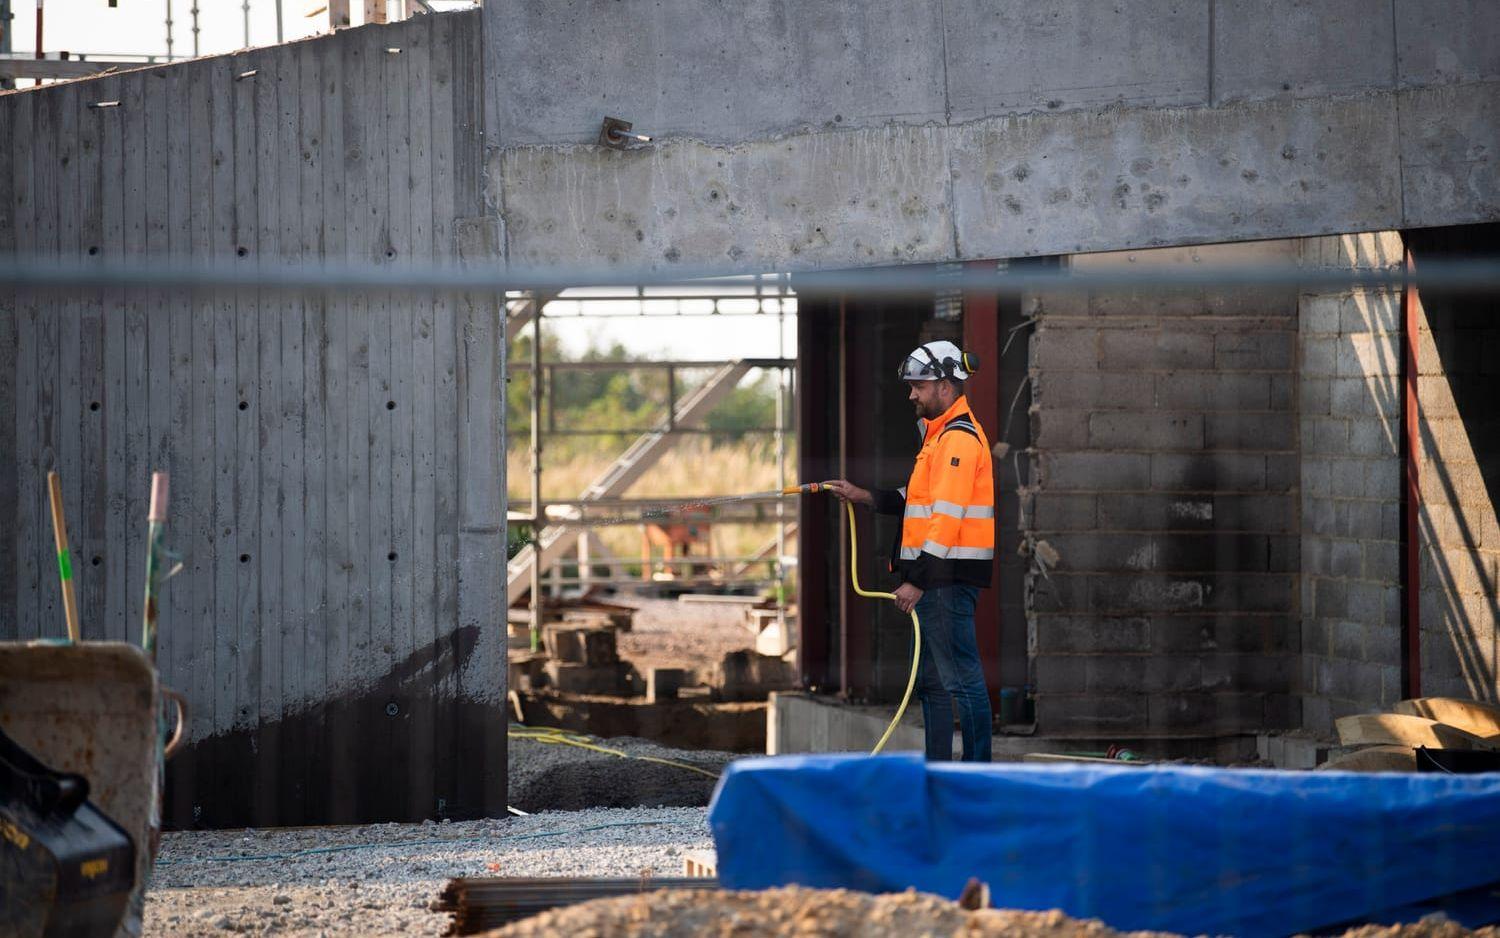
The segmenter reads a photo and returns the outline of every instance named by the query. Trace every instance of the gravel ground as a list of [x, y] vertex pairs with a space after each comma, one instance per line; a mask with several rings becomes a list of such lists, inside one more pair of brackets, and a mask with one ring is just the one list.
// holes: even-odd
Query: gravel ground
[[697, 669], [703, 678], [729, 652], [753, 647], [753, 637], [743, 625], [743, 606], [736, 604], [692, 603], [620, 595], [609, 600], [637, 609], [631, 631], [618, 634], [618, 650], [621, 657], [634, 663], [644, 674], [648, 667], [674, 667]]
[[[575, 810], [592, 807], [667, 806], [707, 806], [717, 779], [678, 767], [634, 759], [625, 759], [572, 746], [514, 738], [510, 740], [508, 794], [510, 804], [526, 811]], [[597, 741], [600, 745], [630, 753], [686, 763], [717, 774], [737, 755], [721, 751], [672, 749], [641, 739], [621, 737]]]
[[[704, 808], [637, 808], [553, 812], [499, 820], [262, 831], [166, 833], [146, 908], [147, 936], [213, 935], [234, 932], [287, 935], [441, 935], [449, 917], [427, 910], [448, 879], [457, 876], [636, 876], [649, 869], [660, 875], [681, 875], [684, 852], [712, 847]], [[234, 862], [212, 859], [230, 856], [262, 857]], [[298, 852], [341, 847], [355, 848], [303, 855]]]

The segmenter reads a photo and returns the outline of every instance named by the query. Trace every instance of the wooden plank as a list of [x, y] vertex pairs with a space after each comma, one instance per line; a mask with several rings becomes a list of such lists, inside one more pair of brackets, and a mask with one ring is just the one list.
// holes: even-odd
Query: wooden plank
[[[62, 489], [67, 517], [79, 528], [81, 513], [83, 423], [88, 419], [83, 398], [82, 347], [83, 292], [69, 290], [51, 299], [57, 321], [53, 366], [48, 375], [53, 386], [55, 412], [49, 435], [55, 458], [53, 466], [62, 476]], [[74, 261], [81, 254], [80, 233], [82, 215], [80, 169], [79, 111], [82, 106], [77, 84], [54, 89], [58, 123], [58, 173], [56, 181], [57, 255]], [[87, 557], [75, 553], [75, 581], [81, 565], [87, 571]], [[80, 611], [80, 617], [92, 616], [97, 610]]]
[[[436, 654], [441, 658], [456, 656], [459, 650], [455, 634], [458, 627], [458, 434], [457, 405], [458, 329], [453, 295], [441, 292], [434, 297], [433, 323], [434, 385], [434, 553]], [[452, 44], [455, 38], [453, 17], [431, 15], [431, 155], [434, 249], [437, 257], [450, 261], [454, 256], [454, 224], [456, 204], [452, 146], [454, 136]], [[443, 673], [435, 689], [434, 785], [438, 802], [433, 808], [440, 816], [449, 813], [447, 805], [457, 798], [463, 742], [451, 714], [458, 701], [458, 678], [450, 671]]]
[[[288, 718], [305, 704], [303, 637], [307, 619], [304, 591], [305, 576], [304, 461], [305, 405], [302, 340], [303, 300], [300, 294], [284, 293], [279, 296], [281, 313], [279, 378], [281, 405], [276, 422], [282, 497], [279, 558], [282, 602], [280, 637], [282, 687], [279, 717], [279, 752], [272, 757], [281, 765], [278, 774], [277, 819], [296, 809], [302, 800], [302, 765], [306, 749], [296, 731], [301, 725]], [[301, 259], [302, 243], [300, 103], [303, 95], [296, 45], [273, 48], [277, 60], [278, 142], [277, 184], [280, 256], [288, 262]]]
[[[355, 817], [368, 817], [368, 781], [360, 770], [361, 755], [368, 747], [366, 733], [372, 730], [377, 716], [358, 708], [357, 697], [370, 675], [371, 634], [370, 627], [370, 476], [370, 327], [368, 294], [354, 293], [346, 296], [348, 319], [345, 395], [347, 403], [347, 447], [346, 482], [343, 495], [347, 508], [346, 547], [350, 571], [346, 659], [341, 691], [350, 704], [339, 713], [335, 730], [348, 754], [337, 757], [331, 799], [337, 804], [345, 804]], [[370, 191], [373, 176], [369, 166], [370, 122], [377, 114], [370, 96], [373, 71], [368, 64], [375, 49], [369, 30], [352, 33], [345, 39], [343, 123], [345, 163], [345, 256], [353, 264], [370, 260]]]
[[1334, 722], [1342, 746], [1397, 745], [1411, 747], [1500, 750], [1500, 742], [1489, 742], [1462, 730], [1423, 717], [1401, 714], [1357, 714], [1338, 719]]
[[327, 5], [330, 29], [337, 29], [350, 26], [352, 22], [350, 11], [350, 0], [328, 0]]
[[[78, 292], [79, 340], [78, 353], [80, 402], [77, 420], [79, 436], [79, 461], [76, 468], [77, 518], [70, 514], [70, 536], [74, 540], [75, 578], [78, 584], [81, 630], [85, 639], [104, 640], [108, 611], [105, 607], [105, 423], [107, 416], [104, 377], [104, 330], [101, 292], [88, 290]], [[81, 259], [97, 262], [103, 249], [103, 180], [101, 172], [102, 123], [118, 123], [118, 108], [100, 109], [88, 107], [102, 90], [98, 82], [79, 88], [76, 113], [77, 131], [76, 171], [78, 208], [78, 251]]]
[[[212, 378], [213, 536], [216, 546], [213, 579], [213, 733], [224, 738], [234, 730], [238, 718], [237, 679], [239, 673], [238, 586], [239, 575], [236, 500], [236, 465], [240, 460], [237, 450], [239, 424], [237, 371], [236, 295], [224, 289], [211, 295], [213, 365]], [[208, 252], [216, 259], [236, 259], [236, 156], [234, 122], [236, 118], [235, 58], [226, 56], [211, 60], [207, 85], [211, 125], [201, 131], [209, 136], [212, 158], [211, 174], [212, 214]], [[216, 798], [230, 797], [230, 789], [238, 789], [238, 798], [245, 792], [236, 783], [244, 774], [226, 764], [215, 789]]]
[[[392, 571], [392, 540], [391, 411], [392, 325], [391, 294], [387, 291], [369, 293], [369, 391], [367, 403], [370, 437], [369, 456], [368, 547], [370, 640], [364, 681], [368, 687], [394, 670], [391, 607]], [[369, 189], [371, 226], [366, 231], [365, 261], [386, 266], [394, 259], [388, 236], [392, 210], [388, 132], [390, 63], [401, 56], [385, 52], [387, 30], [367, 30], [370, 42], [364, 68], [367, 116], [365, 173]], [[391, 747], [397, 722], [401, 719], [400, 702], [396, 702], [395, 715], [388, 709], [373, 715], [364, 738], [370, 751]], [[367, 788], [372, 818], [398, 818], [401, 806], [392, 804], [393, 787], [384, 780]]]
[[[28, 542], [32, 521], [31, 493], [34, 479], [36, 427], [36, 295], [20, 293], [16, 298], [15, 412], [10, 418], [14, 428], [14, 493], [4, 506], [18, 522], [12, 535], [14, 555], [14, 621], [2, 630], [6, 639], [20, 639], [35, 618], [39, 584], [38, 553]], [[38, 95], [12, 95], [0, 100], [10, 117], [9, 136], [0, 140], [0, 148], [6, 149], [9, 180], [9, 213], [15, 242], [35, 245], [35, 222], [32, 204], [35, 148], [33, 112]]]
[[[24, 299], [19, 334], [22, 353], [17, 380], [20, 387], [28, 388], [24, 403], [28, 410], [18, 436], [18, 513], [23, 531], [34, 532], [29, 543], [21, 545], [22, 578], [18, 586], [18, 639], [25, 640], [36, 638], [50, 609], [47, 598], [55, 589], [51, 581], [52, 564], [36, 541], [45, 538], [45, 518], [42, 509], [44, 478], [51, 459], [42, 435], [50, 407], [49, 382], [44, 376], [55, 363], [47, 359], [45, 350], [50, 340], [54, 349], [56, 320], [52, 298], [29, 293]], [[41, 256], [56, 250], [54, 189], [56, 174], [56, 120], [48, 117], [49, 102], [39, 94], [18, 96], [23, 103], [18, 114], [14, 174], [18, 238], [32, 245]], [[46, 634], [58, 635], [49, 621]]]
[[[198, 495], [191, 462], [193, 363], [192, 300], [182, 293], [167, 293], [165, 299], [168, 358], [159, 463], [171, 476], [169, 523], [175, 548], [188, 564], [197, 547], [195, 517]], [[164, 94], [159, 105], [169, 113], [165, 128], [166, 154], [164, 178], [166, 250], [176, 256], [189, 256], [192, 249], [191, 202], [191, 138], [193, 131], [189, 101], [191, 75], [183, 68], [163, 69]], [[157, 661], [164, 665], [165, 681], [195, 701], [193, 574], [189, 565], [180, 576], [164, 585]], [[196, 758], [175, 759], [168, 771], [169, 798], [173, 799], [173, 822], [183, 828], [197, 822], [199, 773]], [[202, 715], [198, 712], [190, 723], [189, 743], [202, 739]], [[157, 323], [153, 323], [153, 344], [156, 340]]]
[[[215, 735], [215, 572], [219, 542], [215, 513], [215, 460], [211, 441], [215, 439], [214, 380], [214, 307], [211, 293], [201, 292], [190, 296], [191, 362], [189, 386], [177, 389], [190, 397], [189, 435], [184, 438], [180, 458], [191, 477], [191, 507], [176, 529], [189, 537], [182, 590], [191, 592], [191, 617], [179, 625], [184, 637], [192, 636], [192, 666], [189, 699], [193, 707], [194, 738], [205, 741]], [[182, 66], [187, 86], [187, 104], [189, 173], [185, 178], [190, 192], [188, 245], [194, 260], [205, 261], [211, 253], [213, 218], [213, 143], [209, 93], [212, 59]], [[198, 760], [195, 801], [214, 809], [219, 765], [210, 756]]]
[[[13, 521], [19, 518], [18, 468], [21, 454], [17, 446], [18, 422], [30, 413], [18, 406], [16, 381], [18, 368], [19, 295], [11, 289], [0, 287], [0, 453], [9, 455], [0, 458], [0, 512]], [[13, 147], [18, 146], [16, 139], [17, 112], [23, 107], [18, 95], [0, 97], [0, 255], [14, 252], [16, 227], [13, 188]], [[19, 525], [12, 523], [0, 532], [0, 610], [7, 611], [0, 618], [0, 640], [15, 640], [17, 624], [15, 620], [20, 570], [18, 564], [20, 538], [25, 536]]]
[[[103, 432], [104, 464], [97, 480], [104, 526], [100, 534], [104, 565], [100, 631], [107, 640], [127, 641], [129, 601], [126, 577], [130, 543], [128, 531], [130, 489], [127, 454], [130, 421], [126, 387], [126, 291], [117, 289], [103, 293]], [[121, 107], [95, 111], [100, 117], [101, 232], [99, 257], [120, 263], [125, 255], [125, 174], [123, 145], [124, 125], [140, 121], [140, 112], [122, 112]], [[97, 82], [97, 92], [103, 100], [123, 100], [124, 79], [113, 76]]]
[[[135, 289], [126, 292], [123, 315], [124, 420], [111, 425], [120, 428], [124, 455], [121, 478], [125, 551], [123, 581], [124, 596], [122, 631], [126, 640], [139, 642], [144, 602], [145, 516], [142, 510], [149, 496], [148, 456], [150, 437], [147, 391], [148, 304], [150, 291]], [[146, 202], [148, 145], [145, 83], [157, 80], [135, 72], [122, 78], [121, 108], [128, 117], [121, 121], [123, 224], [119, 257], [147, 252], [148, 207]]]
[[[0, 461], [0, 510], [13, 521], [19, 518], [18, 470], [20, 453], [17, 447], [18, 419], [23, 411], [18, 405], [16, 380], [18, 367], [19, 294], [10, 289], [0, 287], [0, 366], [6, 373], [0, 376], [0, 453], [11, 454]], [[15, 251], [15, 232], [12, 149], [15, 144], [16, 118], [21, 103], [12, 96], [0, 99], [0, 254]], [[23, 536], [18, 525], [13, 523], [0, 533], [0, 587], [0, 608], [8, 612], [0, 621], [0, 640], [14, 640], [16, 629], [17, 590], [20, 571], [18, 565], [19, 539]]]
[[[257, 730], [260, 707], [260, 547], [260, 423], [261, 417], [259, 292], [253, 289], [237, 290], [234, 299], [234, 356], [232, 364], [235, 394], [233, 487], [234, 615], [226, 624], [233, 628], [235, 650], [233, 675], [234, 739], [247, 739]], [[233, 82], [233, 241], [236, 266], [250, 268], [261, 262], [258, 180], [257, 76]], [[254, 763], [255, 752], [249, 744], [231, 747], [226, 757], [241, 753], [246, 760], [236, 778], [220, 788], [224, 798], [237, 805], [253, 805], [256, 774], [243, 767]], [[262, 52], [236, 58], [232, 73], [239, 75], [258, 68], [266, 56]]]
[[[412, 642], [413, 478], [413, 443], [412, 376], [414, 353], [411, 328], [416, 298], [411, 292], [388, 295], [388, 384], [384, 434], [388, 442], [387, 465], [389, 498], [388, 533], [388, 666], [392, 674], [417, 651]], [[392, 47], [403, 51], [384, 55], [381, 83], [384, 90], [387, 196], [387, 263], [409, 268], [413, 255], [412, 236], [413, 177], [418, 169], [411, 164], [411, 98], [417, 94], [411, 83], [411, 29], [405, 25], [383, 31]], [[414, 699], [427, 694], [418, 679], [399, 690], [399, 715], [388, 720], [389, 787], [393, 796], [387, 808], [392, 817], [410, 817], [415, 794], [407, 782], [412, 773]]]
[[[326, 387], [324, 367], [327, 308], [326, 296], [307, 295], [303, 301], [304, 440], [303, 510], [305, 565], [301, 679], [304, 702], [298, 717], [302, 788], [298, 818], [321, 818], [326, 808], [321, 767], [315, 770], [323, 747], [322, 707], [315, 705], [328, 697], [326, 628], [327, 624], [326, 433]], [[303, 43], [296, 46], [300, 72], [299, 99], [301, 154], [300, 204], [301, 208], [299, 252], [303, 258], [320, 259], [324, 246], [323, 138], [324, 62], [331, 48], [328, 43]]]
[[1392, 708], [1395, 713], [1425, 717], [1470, 733], [1481, 738], [1500, 737], [1500, 706], [1468, 699], [1439, 697], [1427, 697], [1400, 701]]
[[[321, 780], [319, 794], [327, 800], [325, 818], [339, 823], [355, 818], [353, 805], [340, 800], [340, 794], [355, 784], [352, 743], [344, 731], [351, 707], [346, 698], [350, 656], [352, 559], [349, 535], [349, 415], [348, 364], [352, 349], [349, 294], [341, 293], [327, 297], [326, 348], [323, 358], [326, 415], [325, 514], [325, 577], [329, 603], [324, 615], [324, 642], [327, 650], [328, 702], [324, 709], [322, 758], [314, 770]], [[354, 77], [355, 60], [346, 42], [339, 42], [324, 64], [323, 134], [325, 158], [322, 176], [324, 213], [323, 236], [325, 257], [342, 262], [347, 256], [347, 158], [345, 89]]]
[[365, 24], [383, 24], [387, 22], [387, 13], [385, 0], [363, 0], [363, 15]]
[[[280, 380], [282, 312], [278, 293], [262, 290], [257, 297], [258, 340], [257, 415], [259, 449], [258, 544], [251, 560], [258, 572], [258, 670], [256, 786], [253, 817], [268, 818], [276, 816], [280, 769], [277, 731], [282, 715], [283, 690], [281, 544], [283, 495], [280, 421], [283, 405]], [[279, 147], [296, 145], [279, 139], [281, 122], [278, 97], [282, 59], [268, 49], [256, 57], [255, 96], [256, 128], [257, 256], [270, 261], [282, 257], [278, 159]]]
[[1411, 747], [1395, 745], [1378, 745], [1352, 751], [1333, 758], [1318, 766], [1317, 770], [1367, 772], [1416, 772], [1415, 750]]
[[[309, 809], [317, 818], [332, 819], [335, 814], [332, 797], [333, 765], [338, 757], [336, 720], [330, 719], [348, 652], [348, 572], [345, 562], [347, 548], [348, 504], [344, 497], [345, 440], [348, 436], [348, 413], [344, 365], [348, 355], [348, 305], [343, 294], [325, 294], [321, 299], [320, 347], [317, 355], [324, 428], [318, 443], [324, 449], [317, 482], [323, 492], [318, 550], [321, 558], [320, 644], [323, 649], [323, 703], [312, 710], [308, 731], [315, 749], [309, 750]], [[344, 261], [344, 56], [344, 44], [329, 44], [320, 69], [322, 90], [320, 186], [323, 208], [323, 258]]]
[[[408, 648], [414, 653], [430, 654], [436, 646], [438, 622], [434, 576], [435, 558], [434, 514], [436, 510], [434, 446], [436, 421], [433, 296], [427, 292], [411, 295], [408, 340], [411, 344], [412, 366], [410, 389], [412, 489], [409, 560], [405, 565], [411, 587]], [[409, 103], [410, 227], [412, 261], [430, 263], [434, 256], [433, 185], [430, 157], [432, 149], [431, 16], [408, 23], [403, 40], [408, 72]], [[432, 817], [436, 807], [434, 783], [434, 724], [437, 712], [435, 685], [411, 697], [409, 725], [411, 751], [407, 778], [409, 817]]]

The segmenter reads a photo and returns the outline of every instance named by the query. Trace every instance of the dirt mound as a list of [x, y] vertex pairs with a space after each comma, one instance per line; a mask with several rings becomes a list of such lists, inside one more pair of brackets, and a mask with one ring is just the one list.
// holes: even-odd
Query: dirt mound
[[[636, 758], [627, 759], [568, 745], [513, 738], [510, 743], [508, 774], [509, 804], [526, 811], [573, 810], [600, 807], [671, 806], [707, 806], [717, 779], [682, 768]], [[630, 753], [689, 764], [719, 774], [735, 755], [716, 751], [678, 750], [627, 736], [600, 740], [597, 744]]]
[[1014, 936], [1021, 938], [1109, 938], [1123, 934], [1144, 938], [1156, 933], [1119, 933], [1097, 921], [1072, 919], [1057, 911], [1033, 912], [1006, 910], [965, 911], [950, 900], [915, 892], [875, 895], [845, 890], [824, 890], [791, 887], [761, 891], [723, 892], [668, 891], [596, 901], [554, 910], [489, 933], [506, 938], [535, 938], [565, 934], [578, 938], [700, 938], [755, 938], [759, 936], [827, 936], [833, 938], [904, 938], [923, 935]]

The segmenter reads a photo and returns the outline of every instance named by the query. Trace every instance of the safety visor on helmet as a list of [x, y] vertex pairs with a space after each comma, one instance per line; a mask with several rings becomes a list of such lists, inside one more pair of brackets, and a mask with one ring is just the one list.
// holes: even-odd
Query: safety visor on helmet
[[937, 362], [925, 348], [921, 348], [906, 357], [898, 368], [898, 378], [903, 381], [918, 381], [939, 380], [943, 375]]

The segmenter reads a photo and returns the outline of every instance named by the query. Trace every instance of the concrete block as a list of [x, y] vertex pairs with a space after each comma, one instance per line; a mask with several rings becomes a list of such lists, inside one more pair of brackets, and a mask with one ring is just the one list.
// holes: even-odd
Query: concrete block
[[1328, 415], [1332, 411], [1331, 396], [1331, 383], [1329, 379], [1312, 378], [1303, 376], [1299, 386], [1300, 391], [1299, 410], [1302, 415], [1310, 416], [1319, 415]]
[[[1342, 331], [1341, 325], [1343, 294], [1335, 293], [1306, 294], [1300, 298], [1300, 330], [1304, 337], [1304, 349], [1312, 348], [1314, 352], [1326, 347], [1331, 347], [1331, 340], [1323, 337], [1339, 335]], [[1315, 357], [1309, 362], [1305, 361], [1304, 366], [1313, 366], [1315, 374], [1331, 374], [1333, 359], [1330, 355], [1326, 363], [1319, 357]]]
[[1113, 491], [1138, 491], [1148, 487], [1151, 480], [1151, 457], [1145, 454], [1129, 453], [1043, 453], [1040, 458], [1043, 483], [1046, 489], [1059, 490]]
[[[1035, 448], [1054, 451], [1065, 450], [1080, 450], [1090, 448], [1088, 427], [1089, 417], [1088, 411], [1033, 407], [1028, 413], [1032, 442]], [[1065, 376], [1054, 373], [1048, 373], [1055, 379], [1061, 379]]]
[[[1090, 314], [1097, 317], [1106, 317], [1115, 322], [1135, 320], [1143, 327], [1152, 327], [1168, 319], [1188, 321], [1188, 318], [1209, 315], [1209, 305], [1206, 291], [1202, 288], [1160, 288], [1139, 290], [1125, 289], [1094, 291], [1090, 298]], [[1075, 269], [1088, 270], [1092, 265], [1083, 264], [1083, 258], [1113, 258], [1114, 254], [1080, 256], [1074, 259]], [[1155, 251], [1126, 252], [1127, 256], [1154, 256]]]
[[1341, 698], [1348, 701], [1364, 702], [1371, 706], [1379, 704], [1382, 666], [1359, 661], [1331, 658], [1320, 661], [1318, 665], [1318, 693], [1335, 698]]
[[[945, 5], [949, 97], [954, 121], [963, 121], [995, 114], [1096, 108], [1108, 105], [1178, 106], [1207, 103], [1208, 16], [1206, 7], [1163, 0], [1148, 0], [1129, 7], [1101, 7], [1089, 0], [1059, 0], [1044, 7], [1013, 0], [997, 3], [980, 0], [956, 0]], [[1079, 74], [1090, 75], [1085, 87], [1080, 87]]]
[[[1308, 617], [1301, 622], [1302, 645], [1304, 664], [1308, 663], [1314, 657], [1325, 657], [1332, 654], [1333, 634], [1337, 621]], [[1307, 686], [1311, 687], [1313, 682], [1309, 681]]]
[[1403, 87], [1447, 84], [1459, 81], [1482, 81], [1500, 78], [1500, 21], [1495, 16], [1491, 0], [1395, 0], [1398, 80]]
[[1206, 655], [1201, 662], [1202, 688], [1213, 692], [1232, 691], [1288, 694], [1296, 681], [1295, 673], [1299, 663], [1299, 656], [1286, 654], [1241, 654]]
[[1149, 570], [1155, 565], [1153, 536], [1143, 533], [1119, 534], [1092, 532], [1074, 534], [1057, 534], [1049, 537], [1048, 542], [1061, 556], [1059, 568], [1079, 572], [1113, 572]]
[[662, 138], [678, 134], [723, 143], [807, 129], [879, 127], [899, 118], [917, 124], [945, 119], [945, 73], [941, 11], [935, 7], [802, 4], [770, 0], [747, 0], [726, 17], [724, 9], [687, 0], [668, 0], [651, 7], [592, 0], [540, 4], [518, 0], [491, 1], [483, 9], [485, 60], [497, 123], [488, 129], [494, 146], [593, 144], [604, 113], [634, 120], [637, 130]]
[[1315, 617], [1323, 619], [1343, 619], [1347, 613], [1347, 584], [1343, 579], [1319, 578], [1314, 581], [1314, 603], [1312, 612]]
[[1214, 502], [1207, 496], [1130, 493], [1101, 498], [1098, 507], [1098, 525], [1100, 530], [1199, 530], [1211, 528], [1215, 525]]
[[1301, 419], [1301, 440], [1304, 453], [1315, 455], [1339, 456], [1348, 454], [1349, 421], [1341, 417], [1306, 416]]
[[564, 693], [607, 695], [622, 695], [625, 690], [627, 665], [623, 662], [601, 665], [578, 664], [553, 660], [546, 663], [545, 670], [551, 687]]
[[1100, 695], [1060, 695], [1047, 692], [1045, 685], [1039, 683], [1037, 689], [1038, 732], [1050, 735], [1110, 735], [1125, 731], [1137, 731], [1147, 720], [1147, 697], [1138, 694]]
[[1394, 337], [1402, 330], [1400, 291], [1356, 289], [1342, 297], [1340, 303], [1340, 331], [1347, 334], [1358, 333], [1373, 333], [1386, 334]]
[[1032, 527], [1039, 532], [1086, 530], [1094, 529], [1096, 522], [1096, 498], [1092, 495], [1063, 494], [1047, 491], [1042, 491], [1035, 494]]
[[714, 671], [713, 686], [716, 694], [720, 699], [729, 700], [765, 699], [771, 691], [791, 690], [796, 684], [795, 665], [778, 657], [765, 656], [746, 650], [727, 653]]
[[1287, 613], [1295, 608], [1299, 589], [1295, 575], [1278, 573], [1222, 573], [1215, 575], [1204, 575], [1206, 608], [1223, 613]]
[[1294, 333], [1287, 331], [1271, 332], [1235, 333], [1220, 333], [1214, 336], [1214, 368], [1221, 370], [1283, 370], [1292, 367], [1295, 353], [1296, 337]]
[[1336, 374], [1341, 377], [1363, 377], [1372, 375], [1399, 376], [1400, 360], [1399, 337], [1392, 335], [1376, 335], [1361, 333], [1349, 333], [1338, 337], [1336, 349]]
[[1038, 654], [1068, 654], [1144, 652], [1150, 647], [1148, 619], [1136, 617], [1078, 617], [1039, 615], [1036, 619], [1035, 627]]
[[1267, 537], [1261, 534], [1216, 533], [1180, 533], [1156, 535], [1156, 568], [1171, 573], [1227, 572], [1266, 572], [1269, 553]]
[[1298, 434], [1298, 420], [1295, 414], [1276, 414], [1219, 412], [1204, 416], [1204, 441], [1206, 448], [1216, 450], [1291, 450], [1297, 448]]
[[1303, 261], [1306, 266], [1322, 268], [1374, 270], [1401, 268], [1404, 263], [1404, 245], [1400, 233], [1393, 230], [1372, 230], [1359, 233], [1309, 238], [1302, 240]]
[[1204, 415], [1192, 413], [1152, 413], [1102, 412], [1090, 415], [1088, 422], [1088, 442], [1091, 447], [1101, 449], [1198, 450], [1205, 446]]
[[1338, 525], [1338, 506], [1343, 503], [1329, 499], [1303, 495], [1303, 525], [1305, 533], [1321, 537], [1333, 537], [1340, 533]]
[[1039, 655], [1033, 662], [1037, 692], [1044, 694], [1071, 694], [1082, 693], [1087, 691], [1088, 657], [1083, 655]]
[[1329, 623], [1329, 631], [1330, 645], [1328, 657], [1347, 660], [1359, 661], [1365, 658], [1365, 646], [1366, 624], [1359, 621], [1335, 620]]
[[1088, 328], [1064, 328], [1053, 325], [1044, 320], [1042, 325], [1036, 329], [1031, 341], [1032, 353], [1032, 367], [1048, 371], [1067, 370], [1091, 370], [1099, 366], [1100, 330]]
[[1265, 410], [1270, 407], [1270, 378], [1263, 374], [1225, 373], [1201, 373], [1197, 374], [1158, 374], [1156, 381], [1156, 399], [1159, 407], [1170, 410], [1202, 410], [1206, 411]]
[[549, 656], [558, 661], [573, 664], [596, 666], [610, 665], [618, 660], [616, 634], [613, 629], [581, 628], [564, 623], [545, 625], [543, 632], [543, 640]]
[[1364, 457], [1329, 459], [1330, 484], [1328, 494], [1336, 498], [1351, 498], [1360, 497], [1363, 491], [1366, 467], [1372, 462], [1381, 462], [1386, 461]]
[[1274, 411], [1290, 411], [1294, 409], [1296, 400], [1297, 379], [1291, 374], [1274, 373], [1270, 375], [1269, 394], [1269, 408]]
[[1177, 575], [1154, 574], [1137, 576], [1099, 577], [1093, 579], [1090, 594], [1090, 605], [1097, 612], [1138, 613], [1182, 611], [1188, 612], [1206, 609], [1218, 578], [1210, 576], [1193, 577]]
[[1333, 720], [1329, 702], [1326, 698], [1314, 695], [1304, 695], [1302, 699], [1303, 730], [1321, 739], [1333, 739]]
[[1300, 369], [1303, 376], [1332, 376], [1336, 373], [1337, 355], [1337, 337], [1333, 335], [1327, 336], [1315, 336], [1305, 335], [1301, 340], [1302, 359]]
[[1362, 575], [1367, 579], [1390, 583], [1398, 582], [1400, 578], [1400, 547], [1397, 541], [1365, 541], [1363, 545], [1363, 556]]
[[1389, 3], [1384, 0], [1220, 0], [1214, 6], [1214, 52], [1212, 56], [1214, 103], [1283, 96], [1300, 97], [1394, 87], [1395, 36]]
[[679, 668], [658, 668], [654, 667], [647, 670], [646, 698], [648, 703], [677, 698], [679, 689], [688, 682], [688, 670]]
[[1493, 220], [1500, 197], [1500, 175], [1495, 172], [1496, 153], [1500, 151], [1500, 100], [1491, 84], [1430, 87], [1399, 92], [1402, 121], [1400, 146], [1404, 167], [1402, 181], [1407, 226], [1413, 227], [1456, 224]]
[[1331, 574], [1336, 577], [1355, 578], [1361, 576], [1363, 569], [1363, 545], [1359, 541], [1336, 539], [1331, 542]]
[[1335, 534], [1340, 537], [1362, 540], [1375, 540], [1380, 538], [1383, 511], [1384, 505], [1379, 502], [1363, 500], [1342, 500], [1337, 503], [1337, 521]]
[[1176, 331], [1177, 330], [1113, 330], [1102, 333], [1100, 337], [1100, 362], [1103, 367], [1122, 370], [1208, 369], [1215, 367], [1214, 336]]
[[1297, 505], [1295, 499], [1280, 494], [1270, 495], [1216, 493], [1211, 498], [1211, 515], [1214, 528], [1224, 531], [1258, 531], [1274, 533], [1294, 532], [1297, 527], [1295, 518]]
[[1143, 410], [1153, 407], [1155, 400], [1154, 379], [1152, 375], [1105, 372], [1089, 372], [1061, 374], [1054, 378], [1033, 372], [1032, 392], [1034, 404], [1044, 409], [1126, 409]]
[[1151, 487], [1159, 491], [1258, 491], [1266, 489], [1266, 458], [1260, 454], [1244, 453], [1213, 453], [1187, 454], [1155, 453], [1150, 456], [1151, 465], [1150, 478]]

